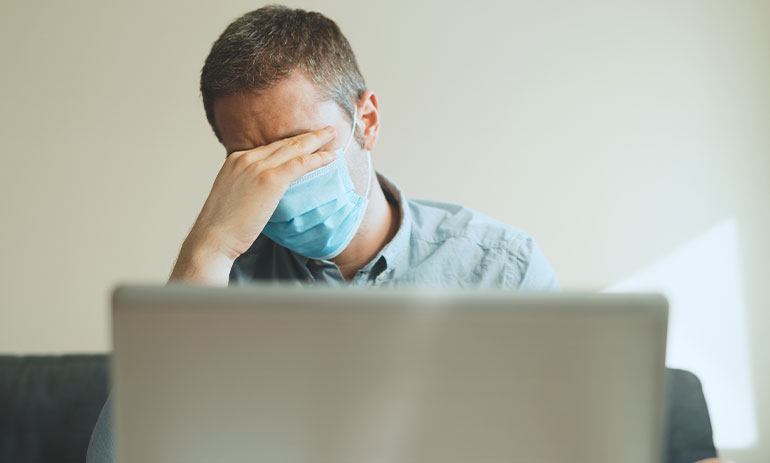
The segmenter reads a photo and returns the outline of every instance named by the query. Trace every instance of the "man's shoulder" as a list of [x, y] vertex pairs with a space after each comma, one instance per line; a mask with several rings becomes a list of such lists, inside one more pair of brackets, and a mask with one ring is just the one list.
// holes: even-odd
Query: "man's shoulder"
[[443, 255], [447, 259], [438, 259], [450, 265], [475, 267], [477, 272], [483, 270], [488, 278], [492, 274], [499, 275], [498, 283], [504, 286], [522, 289], [557, 290], [559, 286], [550, 265], [531, 235], [515, 227], [504, 223], [472, 208], [453, 203], [430, 200], [409, 198], [408, 204], [412, 218], [411, 242], [413, 252], [424, 254], [418, 261], [429, 255]]
[[412, 239], [440, 244], [452, 240], [462, 240], [474, 245], [487, 249], [499, 249], [506, 252], [514, 250], [527, 241], [532, 239], [527, 233], [471, 208], [454, 203], [423, 199], [408, 199], [409, 206], [412, 217]]

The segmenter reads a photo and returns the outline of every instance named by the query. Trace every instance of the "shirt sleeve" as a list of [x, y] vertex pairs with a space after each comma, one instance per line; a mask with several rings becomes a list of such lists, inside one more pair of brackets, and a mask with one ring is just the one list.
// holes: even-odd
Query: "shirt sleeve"
[[510, 267], [508, 277], [509, 285], [523, 291], [544, 291], [559, 292], [561, 289], [556, 276], [550, 264], [540, 248], [532, 237], [527, 237], [521, 243], [513, 255], [514, 263]]
[[113, 463], [115, 460], [115, 456], [112, 429], [112, 397], [110, 393], [104, 405], [93, 430], [87, 451], [86, 459], [86, 463]]

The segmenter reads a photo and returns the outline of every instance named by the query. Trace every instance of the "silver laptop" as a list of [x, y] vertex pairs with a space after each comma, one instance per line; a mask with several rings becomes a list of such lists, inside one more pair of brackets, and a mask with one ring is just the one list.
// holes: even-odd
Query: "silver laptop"
[[113, 365], [117, 457], [119, 463], [143, 462], [390, 463], [614, 462], [643, 463], [660, 462], [667, 304], [661, 296], [515, 293], [508, 291], [301, 288], [296, 286], [264, 286], [221, 288], [173, 285], [118, 287], [113, 295], [114, 360]]

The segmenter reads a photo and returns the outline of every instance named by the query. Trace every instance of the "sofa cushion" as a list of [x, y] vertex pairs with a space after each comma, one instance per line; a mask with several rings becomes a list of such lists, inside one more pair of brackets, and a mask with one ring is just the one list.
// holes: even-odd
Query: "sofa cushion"
[[92, 430], [107, 396], [108, 388], [108, 355], [64, 355], [60, 356], [0, 356], [0, 461], [21, 463], [26, 462], [37, 462], [81, 463], [85, 461], [86, 451]]

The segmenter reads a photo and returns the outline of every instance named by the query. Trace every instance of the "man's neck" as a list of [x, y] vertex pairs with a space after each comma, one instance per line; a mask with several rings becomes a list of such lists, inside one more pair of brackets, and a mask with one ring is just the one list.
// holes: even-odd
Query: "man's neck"
[[357, 233], [351, 242], [341, 254], [331, 260], [337, 265], [346, 282], [350, 282], [356, 274], [374, 258], [392, 239], [398, 230], [400, 221], [400, 212], [397, 202], [390, 203], [386, 198], [378, 180], [375, 175], [365, 216]]

